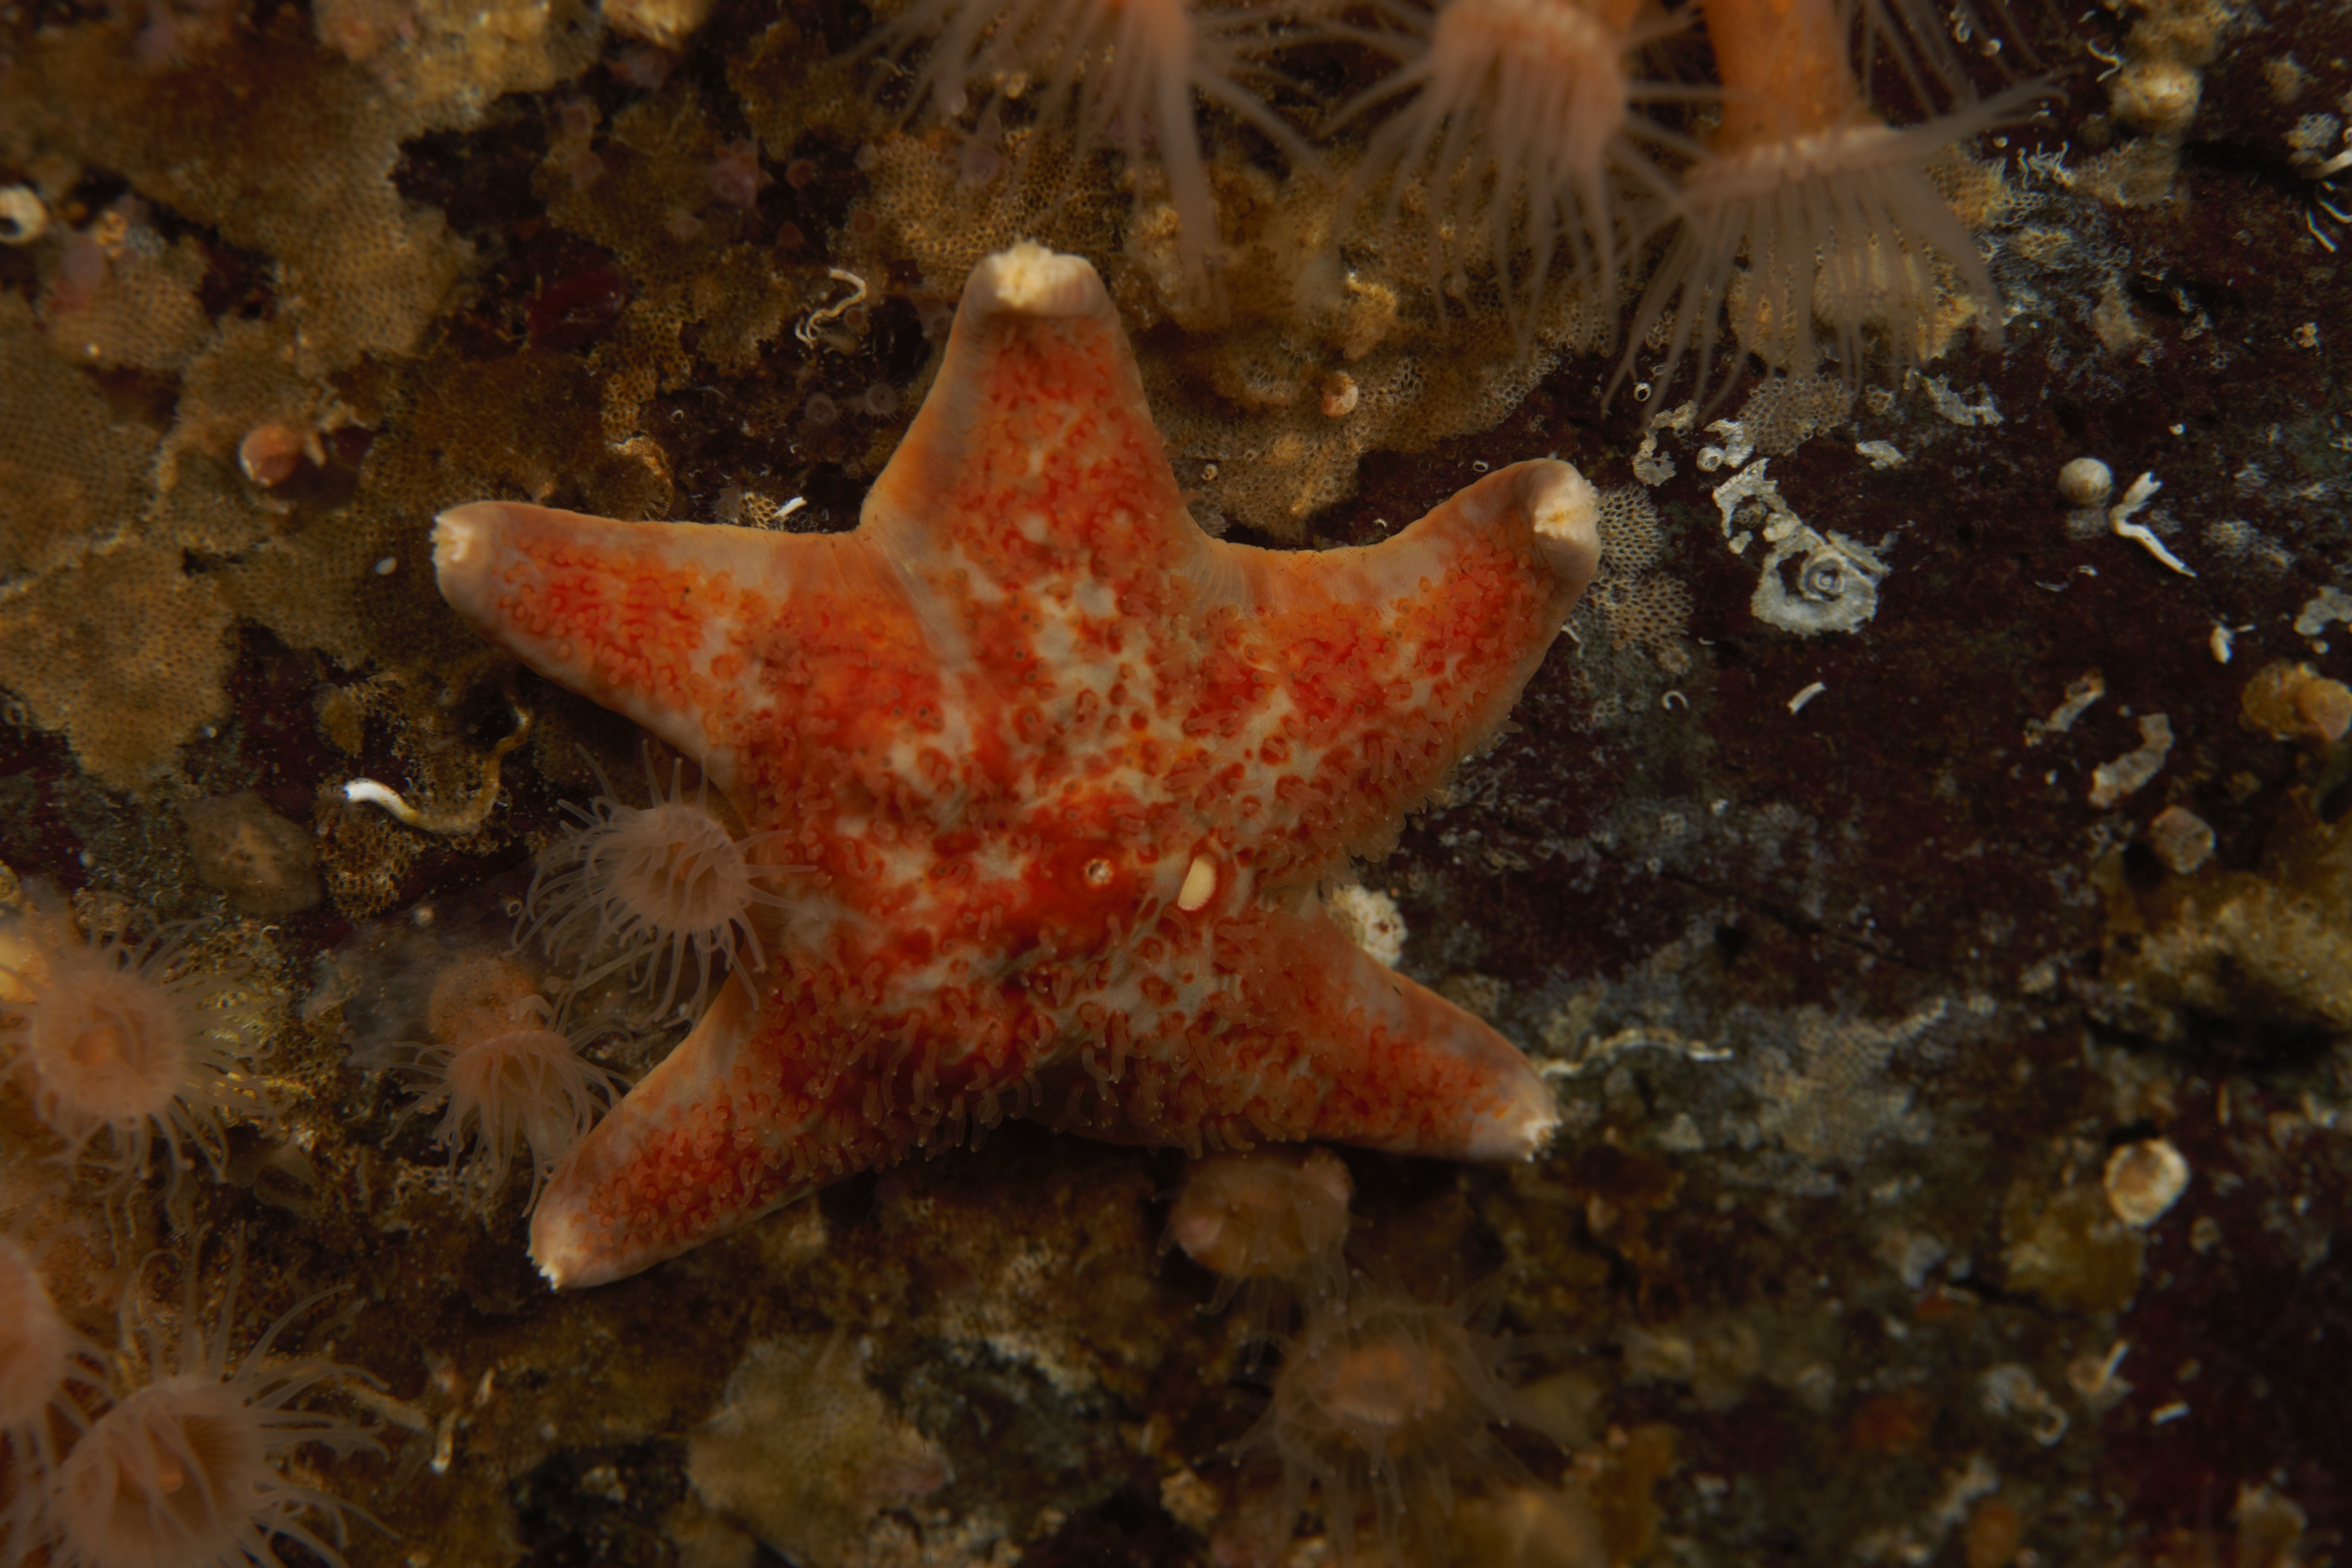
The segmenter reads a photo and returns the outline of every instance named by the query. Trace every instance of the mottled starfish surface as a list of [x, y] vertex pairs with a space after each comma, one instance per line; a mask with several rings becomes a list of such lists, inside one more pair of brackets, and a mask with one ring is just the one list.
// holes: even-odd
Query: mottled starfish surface
[[1213, 540], [1186, 512], [1114, 309], [1087, 263], [1025, 244], [983, 261], [967, 285], [936, 383], [848, 534], [824, 536], [700, 524], [613, 521], [503, 501], [459, 506], [438, 520], [434, 548], [441, 592], [475, 626], [546, 676], [629, 717], [698, 761], [749, 826], [793, 902], [759, 971], [739, 970], [690, 1035], [583, 1143], [535, 1210], [531, 1254], [557, 1287], [595, 1284], [639, 1271], [835, 1180], [1020, 1113], [1108, 1139], [1193, 1148], [1313, 1138], [1465, 1160], [1528, 1156], [1555, 1125], [1552, 1097], [1519, 1051], [1487, 1026], [1364, 954], [1324, 912], [1318, 886], [1391, 848], [1400, 818], [1498, 728], [1598, 563], [1592, 490], [1566, 463], [1528, 461], [1489, 475], [1395, 536], [1370, 548], [1276, 552]]

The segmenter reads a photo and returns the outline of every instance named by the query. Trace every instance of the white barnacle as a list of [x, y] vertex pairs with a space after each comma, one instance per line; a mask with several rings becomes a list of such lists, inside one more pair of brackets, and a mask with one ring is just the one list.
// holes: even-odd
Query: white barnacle
[[[1802, 636], [1858, 630], [1876, 615], [1879, 584], [1888, 569], [1874, 552], [1834, 531], [1824, 537], [1808, 527], [1775, 543], [1767, 557], [1750, 606], [1759, 620]], [[1792, 561], [1795, 568], [1792, 582], [1782, 569]]]
[[2125, 1225], [2140, 1230], [2152, 1225], [2173, 1206], [2189, 1184], [2191, 1171], [2184, 1158], [2169, 1141], [2161, 1137], [2136, 1141], [2117, 1148], [2110, 1156], [2103, 1173], [2103, 1184], [2111, 1209]]
[[16, 184], [0, 188], [0, 244], [14, 246], [30, 246], [48, 230], [50, 219], [48, 210], [37, 192], [28, 185]]
[[2105, 504], [2113, 489], [2112, 471], [2106, 463], [2095, 458], [2086, 456], [2072, 459], [2062, 468], [2058, 476], [2057, 488], [2062, 497], [2071, 505], [2076, 507], [2097, 507]]

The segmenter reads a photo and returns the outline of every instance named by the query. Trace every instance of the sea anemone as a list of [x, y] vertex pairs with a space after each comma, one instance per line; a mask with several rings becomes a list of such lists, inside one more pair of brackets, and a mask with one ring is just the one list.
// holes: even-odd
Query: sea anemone
[[551, 1011], [530, 975], [509, 957], [477, 956], [456, 959], [436, 973], [425, 1009], [431, 1043], [400, 1042], [354, 1052], [355, 1066], [392, 1068], [423, 1091], [409, 1111], [441, 1111], [434, 1135], [478, 1206], [487, 1212], [502, 1190], [520, 1151], [526, 1151], [532, 1173], [532, 1205], [546, 1176], [628, 1084], [620, 1075], [582, 1058], [573, 1038], [551, 1027]]
[[1723, 118], [1683, 182], [1683, 223], [1640, 304], [1622, 380], [1653, 329], [1671, 316], [1664, 360], [1654, 379], [1663, 385], [1695, 348], [1704, 393], [1727, 305], [1740, 342], [1790, 374], [1813, 374], [1824, 354], [1814, 332], [1817, 321], [1833, 329], [1835, 356], [1849, 380], [1861, 375], [1863, 326], [1881, 322], [1898, 362], [1924, 359], [1940, 336], [1937, 318], [1955, 294], [1970, 302], [1983, 337], [1997, 345], [2001, 327], [1998, 297], [1975, 242], [1927, 174], [1929, 161], [1955, 143], [2018, 117], [2048, 89], [2030, 83], [1908, 127], [1891, 127], [1870, 108], [1853, 68], [1853, 14], [1838, 0], [1702, 0], [1723, 90]]
[[[331, 1415], [293, 1405], [328, 1379], [361, 1374], [322, 1359], [273, 1359], [273, 1346], [290, 1323], [331, 1291], [308, 1299], [277, 1320], [239, 1361], [230, 1359], [241, 1247], [212, 1331], [200, 1329], [192, 1268], [175, 1336], [149, 1326], [129, 1332], [125, 1358], [134, 1367], [135, 1390], [90, 1425], [56, 1469], [47, 1495], [48, 1560], [54, 1568], [239, 1568], [245, 1564], [280, 1565], [277, 1543], [282, 1536], [341, 1568], [346, 1503], [289, 1478], [272, 1461], [292, 1448], [315, 1442], [341, 1457], [377, 1447], [362, 1429]], [[332, 1545], [311, 1524], [314, 1510], [332, 1522]]]
[[2000, 305], [1988, 270], [1970, 236], [1925, 173], [1929, 159], [1948, 146], [2010, 119], [2020, 99], [2007, 93], [1968, 112], [1899, 130], [1873, 121], [1707, 158], [1692, 168], [1684, 188], [1686, 216], [1639, 307], [1633, 335], [1637, 346], [1669, 311], [1674, 321], [1655, 382], [1664, 386], [1695, 348], [1699, 387], [1706, 389], [1718, 344], [1720, 314], [1729, 306], [1738, 339], [1793, 376], [1813, 374], [1825, 356], [1815, 330], [1819, 321], [1834, 332], [1832, 356], [1850, 380], [1862, 374], [1864, 326], [1880, 322], [1898, 363], [1924, 359], [1936, 337], [1936, 317], [1954, 295], [1971, 302], [1983, 337], [1996, 345], [2000, 338]]
[[1352, 1184], [1347, 1167], [1336, 1155], [1321, 1148], [1270, 1145], [1248, 1151], [1213, 1154], [1191, 1162], [1170, 1216], [1166, 1242], [1180, 1247], [1192, 1260], [1220, 1277], [1207, 1310], [1220, 1311], [1239, 1293], [1247, 1293], [1253, 1325], [1270, 1323], [1278, 1289], [1297, 1287], [1311, 1300], [1328, 1299], [1344, 1289], [1345, 1268], [1341, 1251], [1349, 1226]]
[[761, 886], [761, 879], [779, 868], [754, 864], [754, 852], [779, 835], [762, 832], [739, 837], [711, 806], [706, 781], [689, 794], [683, 788], [683, 763], [675, 766], [666, 794], [648, 758], [645, 764], [652, 805], [642, 808], [624, 804], [600, 772], [604, 793], [587, 807], [563, 806], [579, 825], [541, 855], [524, 905], [523, 923], [539, 935], [558, 966], [572, 966], [572, 993], [618, 973], [643, 992], [661, 994], [652, 1016], [664, 1020], [676, 1015], [683, 980], [690, 970], [696, 978], [681, 1006], [687, 1015], [697, 1014], [711, 993], [714, 968], [729, 959], [755, 971], [765, 965], [756, 911], [786, 910], [791, 901]]
[[761, 192], [773, 181], [761, 165], [757, 138], [750, 138], [722, 146], [710, 166], [709, 179], [711, 193], [724, 203], [747, 210], [756, 210]]
[[1214, 292], [1208, 268], [1217, 234], [1215, 207], [1194, 109], [1195, 94], [1253, 125], [1300, 163], [1315, 163], [1305, 142], [1244, 82], [1254, 73], [1252, 57], [1267, 47], [1275, 11], [1265, 5], [1207, 6], [1179, 0], [911, 0], [877, 41], [892, 55], [903, 54], [919, 38], [933, 39], [916, 78], [911, 105], [953, 120], [975, 106], [971, 86], [986, 83], [982, 119], [997, 100], [1034, 96], [1034, 125], [1066, 136], [1081, 152], [1108, 145], [1136, 163], [1155, 150], [1179, 225], [1178, 256], [1185, 275], [1197, 290]]
[[1489, 1430], [1496, 1425], [1524, 1426], [1563, 1441], [1557, 1418], [1502, 1380], [1515, 1346], [1491, 1331], [1491, 1292], [1476, 1291], [1452, 1304], [1428, 1304], [1392, 1288], [1370, 1287], [1360, 1279], [1344, 1300], [1328, 1301], [1310, 1311], [1302, 1335], [1286, 1347], [1270, 1408], [1235, 1448], [1239, 1458], [1269, 1451], [1283, 1464], [1285, 1508], [1294, 1520], [1306, 1505], [1310, 1489], [1341, 1562], [1353, 1562], [1367, 1513], [1383, 1546], [1394, 1546], [1409, 1520], [1434, 1557], [1443, 1557], [1458, 1481], [1474, 1477], [1518, 1477], [1522, 1468]]
[[92, 1156], [128, 1181], [142, 1169], [159, 1138], [171, 1152], [174, 1183], [198, 1151], [218, 1174], [225, 1164], [226, 1125], [235, 1119], [268, 1119], [272, 1107], [250, 1076], [255, 1060], [267, 1053], [258, 1008], [239, 973], [197, 969], [179, 930], [134, 943], [118, 935], [100, 941], [81, 935], [62, 910], [36, 908], [16, 921], [0, 970], [9, 995], [0, 1005], [0, 1060], [24, 1087], [39, 1119], [66, 1142], [66, 1162], [77, 1164], [104, 1135], [107, 1151]]
[[1635, 80], [1627, 64], [1634, 53], [1671, 28], [1664, 23], [1635, 24], [1636, 6], [1621, 0], [1445, 0], [1433, 14], [1386, 0], [1380, 12], [1393, 26], [1349, 35], [1403, 58], [1403, 64], [1340, 111], [1339, 121], [1403, 93], [1412, 100], [1373, 131], [1350, 185], [1359, 199], [1386, 185], [1385, 228], [1393, 234], [1410, 189], [1427, 208], [1429, 273], [1438, 289], [1465, 288], [1465, 257], [1483, 251], [1498, 273], [1505, 312], [1524, 337], [1531, 330], [1548, 286], [1557, 277], [1600, 294], [1603, 310], [1612, 307], [1621, 262], [1661, 222], [1672, 205], [1671, 184], [1639, 144], [1675, 140], [1632, 110], [1635, 102], [1687, 93]]
[[64, 1320], [51, 1298], [33, 1256], [14, 1239], [0, 1236], [0, 1442], [8, 1455], [5, 1484], [0, 1486], [0, 1561], [16, 1562], [46, 1531], [47, 1481], [56, 1464], [59, 1433], [72, 1434], [88, 1426], [86, 1400], [103, 1390], [102, 1352]]

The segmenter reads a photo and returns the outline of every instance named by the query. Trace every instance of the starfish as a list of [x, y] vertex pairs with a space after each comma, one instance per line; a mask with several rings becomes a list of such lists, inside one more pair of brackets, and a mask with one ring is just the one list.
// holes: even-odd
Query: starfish
[[455, 507], [435, 526], [438, 585], [462, 616], [541, 674], [626, 716], [696, 761], [752, 832], [791, 894], [757, 972], [740, 965], [688, 1036], [578, 1147], [533, 1212], [531, 1256], [558, 1289], [629, 1276], [841, 1178], [1021, 1114], [1115, 1141], [1193, 1149], [1313, 1139], [1472, 1161], [1530, 1156], [1557, 1124], [1552, 1093], [1503, 1036], [1360, 951], [1324, 911], [1318, 888], [1392, 848], [1401, 818], [1497, 731], [1598, 564], [1597, 501], [1569, 464], [1531, 460], [1491, 473], [1391, 538], [1369, 547], [1284, 552], [1219, 542], [1192, 521], [1150, 417], [1132, 353], [1101, 280], [1086, 261], [1025, 244], [984, 259], [968, 281], [935, 384], [845, 535], [602, 519], [498, 500]]

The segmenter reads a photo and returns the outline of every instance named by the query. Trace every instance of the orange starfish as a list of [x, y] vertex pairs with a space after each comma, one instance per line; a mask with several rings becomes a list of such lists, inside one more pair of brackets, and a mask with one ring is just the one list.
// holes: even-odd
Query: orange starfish
[[1557, 1121], [1550, 1091], [1496, 1031], [1362, 953], [1322, 911], [1318, 885], [1391, 847], [1400, 817], [1498, 728], [1598, 563], [1592, 490], [1566, 463], [1528, 461], [1487, 476], [1395, 537], [1368, 548], [1283, 553], [1217, 542], [1194, 525], [1175, 484], [1114, 308], [1088, 264], [1026, 244], [984, 260], [969, 280], [937, 382], [848, 534], [823, 536], [685, 523], [619, 522], [501, 501], [454, 508], [436, 526], [436, 568], [445, 597], [478, 628], [547, 676], [626, 715], [697, 760], [778, 864], [800, 867], [765, 969], [736, 973], [688, 1038], [583, 1143], [535, 1210], [531, 1255], [556, 1287], [598, 1284], [649, 1267], [836, 1179], [1022, 1113], [1105, 1138], [1194, 1149], [1315, 1138], [1445, 1158], [1507, 1159], [1532, 1154]]

